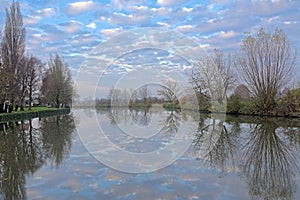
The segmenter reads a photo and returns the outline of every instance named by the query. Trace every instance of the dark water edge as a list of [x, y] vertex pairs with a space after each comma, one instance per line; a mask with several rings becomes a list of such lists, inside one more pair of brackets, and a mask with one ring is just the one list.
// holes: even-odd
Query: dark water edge
[[9, 122], [19, 121], [29, 119], [36, 118], [47, 117], [57, 115], [65, 115], [70, 113], [70, 108], [62, 108], [60, 109], [53, 109], [38, 111], [20, 112], [11, 113], [7, 113], [0, 115], [0, 123]]

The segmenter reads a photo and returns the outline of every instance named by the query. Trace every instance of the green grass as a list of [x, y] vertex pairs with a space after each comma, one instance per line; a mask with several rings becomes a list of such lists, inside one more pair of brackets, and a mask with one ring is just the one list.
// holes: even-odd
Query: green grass
[[15, 111], [11, 113], [4, 113], [0, 114], [0, 122], [17, 121], [21, 120], [34, 118], [39, 117], [45, 117], [49, 116], [58, 115], [68, 114], [70, 111], [70, 109], [66, 108], [62, 108], [56, 109], [58, 108], [39, 107], [32, 107], [32, 110], [28, 110], [30, 109], [26, 107], [24, 111]]
[[[32, 110], [29, 110], [29, 108], [25, 108], [24, 111], [25, 112], [36, 112], [40, 111], [49, 110], [58, 109], [56, 108], [51, 108], [39, 106], [40, 107], [32, 107]], [[19, 111], [19, 110], [16, 112], [21, 112], [23, 111]]]
[[169, 111], [174, 110], [180, 110], [181, 108], [179, 104], [171, 103], [165, 103], [164, 105], [163, 103], [163, 108]]
[[138, 104], [134, 104], [130, 106], [130, 108], [141, 109], [147, 109], [151, 107], [152, 105], [151, 104], [139, 103]]
[[32, 107], [32, 108], [30, 111], [28, 107], [25, 108], [24, 111], [21, 111], [19, 107], [18, 111], [13, 111], [10, 113], [0, 113], [0, 115], [7, 115], [20, 113], [24, 113], [37, 112], [49, 110], [58, 110], [62, 108], [56, 109], [58, 108], [51, 108], [44, 106], [40, 106], [36, 107]]

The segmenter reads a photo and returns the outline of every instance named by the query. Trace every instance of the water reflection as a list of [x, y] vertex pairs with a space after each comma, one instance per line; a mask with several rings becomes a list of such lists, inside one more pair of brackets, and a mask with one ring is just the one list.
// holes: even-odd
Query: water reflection
[[[188, 115], [198, 122], [198, 129], [194, 136], [193, 145], [193, 151], [200, 163], [220, 171], [219, 176], [223, 177], [230, 173], [240, 174], [243, 180], [247, 183], [249, 195], [253, 198], [270, 199], [293, 199], [296, 188], [296, 182], [295, 177], [299, 176], [299, 170], [297, 165], [299, 160], [296, 153], [299, 149], [299, 120], [293, 120], [270, 118], [248, 117], [238, 117], [228, 116], [226, 120], [219, 116], [210, 117], [204, 114], [193, 116], [192, 112], [188, 113], [184, 113], [176, 111], [167, 111], [163, 110], [159, 115], [161, 119], [160, 122], [163, 127], [161, 133], [176, 133], [181, 124], [186, 120], [184, 116]], [[153, 110], [113, 110], [112, 114], [116, 120], [121, 121], [132, 120], [140, 125], [148, 125], [148, 123], [154, 115], [153, 112], [160, 112]]]
[[295, 145], [294, 141], [289, 141], [286, 136], [289, 134], [289, 128], [279, 128], [279, 127], [275, 120], [264, 118], [259, 123], [252, 126], [250, 130], [249, 134], [241, 148], [242, 153], [241, 156], [241, 170], [248, 184], [249, 194], [255, 198], [268, 199], [293, 199], [296, 188], [296, 183], [295, 178], [299, 171], [297, 164]]
[[64, 116], [58, 116], [49, 118], [41, 119], [40, 124], [37, 119], [15, 123], [11, 123], [1, 124], [0, 137], [0, 199], [26, 199], [26, 189], [25, 191], [26, 176], [31, 175], [39, 169], [42, 165], [48, 161], [55, 161], [56, 167], [60, 164], [63, 158], [70, 151], [72, 134], [74, 131], [75, 125], [74, 120], [72, 115], [68, 115]]
[[[294, 199], [300, 181], [295, 179], [299, 176], [299, 165], [300, 123], [299, 119], [285, 119], [250, 117], [244, 117], [227, 116], [225, 120], [217, 116], [212, 117], [206, 114], [199, 115], [193, 112], [168, 111], [160, 109], [136, 110], [132, 109], [114, 108], [97, 110], [99, 120], [102, 120], [103, 129], [109, 132], [112, 141], [121, 147], [131, 152], [144, 153], [140, 150], [146, 150], [150, 152], [159, 148], [164, 148], [172, 138], [175, 133], [190, 131], [185, 124], [194, 121], [193, 144], [187, 153], [170, 167], [154, 173], [134, 175], [118, 172], [105, 168], [96, 163], [92, 164], [88, 157], [81, 156], [88, 161], [75, 167], [77, 157], [67, 160], [72, 162], [68, 164], [69, 168], [61, 170], [60, 173], [67, 173], [63, 178], [58, 175], [51, 182], [61, 181], [60, 185], [64, 185], [65, 179], [74, 179], [74, 171], [81, 175], [78, 182], [82, 181], [83, 189], [87, 184], [86, 195], [93, 195], [96, 190], [100, 195], [107, 194], [105, 190], [109, 191], [112, 199], [117, 196], [116, 187], [125, 192], [126, 196], [129, 191], [143, 195], [141, 188], [146, 189], [151, 197], [153, 190], [157, 189], [157, 185], [162, 185], [158, 193], [166, 194], [161, 190], [169, 191], [167, 199], [175, 199], [176, 195], [182, 195], [182, 200], [190, 193], [191, 197], [199, 197], [204, 193], [210, 193], [209, 188], [214, 191], [218, 183], [225, 183], [238, 185], [236, 190], [248, 189], [248, 195], [241, 197], [256, 199]], [[2, 124], [0, 128], [0, 199], [26, 199], [26, 192], [25, 185], [27, 176], [41, 170], [42, 165], [49, 164], [56, 167], [60, 167], [72, 150], [72, 139], [74, 135], [75, 123], [72, 115], [68, 115], [38, 120], [26, 121], [19, 123]], [[139, 139], [117, 132], [117, 125], [123, 125], [129, 127], [133, 124], [146, 129], [153, 122], [158, 123], [161, 128], [148, 142], [146, 138]], [[43, 194], [47, 195], [48, 190], [46, 189], [48, 178], [47, 168], [46, 173], [41, 175], [43, 184], [33, 189], [45, 191]], [[105, 184], [102, 179], [110, 174], [117, 174], [121, 176], [114, 177], [115, 187], [111, 178]], [[87, 120], [82, 120], [85, 125], [85, 130], [94, 131], [93, 125]], [[238, 182], [223, 182], [219, 180], [229, 180], [238, 174]], [[92, 112], [83, 111], [81, 117], [93, 117]], [[64, 187], [63, 192], [70, 193], [75, 192]], [[226, 188], [221, 185], [218, 191], [225, 192]], [[121, 162], [128, 158], [113, 158]], [[219, 175], [220, 179], [214, 180], [215, 173]], [[240, 186], [243, 181], [248, 187]], [[211, 174], [211, 179], [207, 179], [207, 174]], [[139, 189], [135, 188], [137, 184], [141, 184]], [[232, 196], [230, 192], [224, 198]], [[152, 183], [145, 183], [149, 178]], [[100, 189], [104, 185], [106, 190]], [[208, 182], [201, 186], [203, 181]], [[92, 184], [93, 188], [87, 186]], [[200, 188], [207, 185], [207, 188]], [[85, 173], [90, 173], [88, 177]]]
[[237, 141], [237, 134], [234, 132], [228, 131], [223, 120], [213, 119], [209, 119], [202, 117], [200, 117], [199, 123], [199, 127], [197, 133], [195, 134], [195, 138], [193, 142], [195, 154], [197, 155], [199, 159], [206, 161], [210, 167], [222, 169], [220, 175], [221, 177], [225, 175], [233, 168], [235, 167], [234, 162], [234, 152], [236, 151]]
[[172, 134], [174, 134], [178, 132], [178, 129], [180, 125], [181, 121], [183, 121], [183, 119], [181, 113], [177, 110], [170, 110], [172, 111], [167, 111], [165, 117], [166, 115], [165, 119], [161, 120], [162, 127], [162, 132]]
[[132, 119], [134, 123], [138, 124], [140, 126], [148, 126], [151, 121], [151, 116], [149, 110], [149, 108], [144, 108], [146, 109], [130, 109], [130, 113], [131, 119]]
[[43, 146], [44, 154], [52, 164], [59, 166], [63, 160], [65, 156], [67, 156], [71, 150], [72, 142], [72, 136], [74, 132], [75, 128], [75, 124], [72, 115], [65, 115], [63, 116], [57, 116], [50, 118], [46, 118], [41, 122], [41, 126], [40, 130], [42, 135], [42, 142]]
[[[298, 164], [299, 158], [297, 154], [299, 150], [299, 127], [293, 120], [281, 120], [273, 118], [243, 117], [236, 117], [228, 116], [226, 121], [211, 119], [200, 119], [198, 131], [195, 136], [194, 145], [194, 150], [199, 160], [208, 162], [210, 167], [216, 168], [221, 171], [220, 175], [223, 176], [230, 172], [234, 172], [240, 174], [243, 179], [247, 183], [249, 195], [254, 199], [293, 199], [296, 191], [296, 182], [295, 177], [299, 176], [299, 171]], [[220, 130], [221, 134], [216, 138], [215, 130]]]
[[155, 109], [151, 109], [147, 108], [145, 109], [141, 108], [137, 109], [134, 108], [128, 109], [121, 107], [114, 107], [110, 109], [104, 108], [99, 108], [95, 111], [99, 114], [104, 115], [110, 120], [110, 124], [115, 125], [123, 123], [127, 124], [128, 123], [132, 122], [137, 125], [142, 127], [146, 127], [152, 122], [153, 118], [159, 118], [159, 124], [162, 128], [160, 132], [163, 133], [174, 134], [178, 132], [178, 129], [181, 123], [187, 120], [186, 118], [186, 114], [178, 110], [173, 110]]

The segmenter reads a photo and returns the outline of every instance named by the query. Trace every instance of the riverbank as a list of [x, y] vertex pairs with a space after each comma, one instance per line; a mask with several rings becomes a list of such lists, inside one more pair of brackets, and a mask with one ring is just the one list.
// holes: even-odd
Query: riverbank
[[24, 111], [20, 111], [9, 113], [1, 113], [0, 116], [0, 123], [7, 122], [24, 120], [25, 119], [30, 119], [40, 117], [45, 117], [57, 115], [62, 115], [69, 114], [70, 112], [70, 108], [56, 108], [38, 107], [34, 107], [33, 110], [29, 111], [29, 110]]
[[[294, 118], [300, 118], [300, 112], [285, 112], [273, 111], [268, 113], [264, 113], [254, 112], [256, 111], [252, 107], [247, 104], [246, 104], [238, 110], [234, 110], [234, 111], [229, 107], [227, 105], [227, 109], [226, 112], [220, 112], [212, 110], [202, 109], [198, 110], [198, 109], [193, 108], [193, 106], [189, 106], [185, 105], [181, 107], [180, 105], [172, 104], [151, 104], [150, 106], [141, 104], [137, 104], [139, 105], [130, 106], [126, 107], [127, 106], [112, 106], [115, 108], [124, 108], [135, 109], [139, 110], [140, 109], [159, 108], [163, 108], [168, 111], [175, 110], [179, 111], [177, 110], [193, 111], [203, 113], [213, 113], [230, 115], [241, 116], [256, 116], [263, 117], [261, 116], [272, 117]], [[72, 108], [86, 108], [105, 109], [110, 109], [112, 105], [101, 104], [100, 105], [94, 106], [75, 106]]]

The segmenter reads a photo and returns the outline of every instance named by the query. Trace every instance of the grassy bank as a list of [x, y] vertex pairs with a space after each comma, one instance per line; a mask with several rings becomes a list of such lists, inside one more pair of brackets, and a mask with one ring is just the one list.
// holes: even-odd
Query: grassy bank
[[58, 108], [37, 107], [33, 107], [30, 111], [27, 107], [24, 111], [20, 111], [9, 113], [1, 113], [0, 116], [0, 123], [14, 121], [19, 121], [21, 120], [35, 118], [40, 117], [44, 117], [58, 115], [62, 115], [70, 113], [70, 109], [68, 108], [62, 108], [56, 109]]

